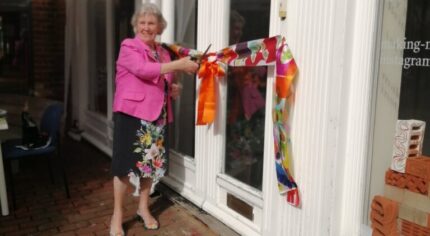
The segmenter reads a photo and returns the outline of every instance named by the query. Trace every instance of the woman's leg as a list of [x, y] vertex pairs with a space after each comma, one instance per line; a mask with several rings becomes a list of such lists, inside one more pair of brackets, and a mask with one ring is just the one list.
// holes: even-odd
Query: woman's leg
[[127, 184], [125, 178], [127, 177], [121, 178], [115, 176], [113, 179], [114, 201], [114, 208], [112, 217], [111, 222], [111, 232], [115, 233], [119, 233], [122, 232], [123, 206], [123, 202], [124, 198], [127, 188]]
[[150, 197], [149, 197], [152, 184], [153, 183], [152, 178], [142, 178], [141, 182], [142, 182], [141, 186], [142, 186], [140, 194], [140, 196], [138, 208], [138, 214], [143, 218], [145, 226], [148, 228], [156, 228], [158, 227], [158, 223], [154, 217], [152, 215], [149, 209], [149, 201]]

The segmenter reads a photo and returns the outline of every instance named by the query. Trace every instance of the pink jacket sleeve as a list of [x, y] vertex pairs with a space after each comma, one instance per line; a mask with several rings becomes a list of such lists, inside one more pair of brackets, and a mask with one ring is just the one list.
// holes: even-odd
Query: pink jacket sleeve
[[157, 62], [151, 62], [148, 57], [146, 53], [139, 52], [138, 48], [134, 44], [131, 40], [125, 40], [121, 46], [120, 53], [117, 62], [117, 66], [123, 67], [138, 78], [144, 80], [152, 81], [154, 84], [158, 84], [160, 78], [161, 68], [161, 64]]

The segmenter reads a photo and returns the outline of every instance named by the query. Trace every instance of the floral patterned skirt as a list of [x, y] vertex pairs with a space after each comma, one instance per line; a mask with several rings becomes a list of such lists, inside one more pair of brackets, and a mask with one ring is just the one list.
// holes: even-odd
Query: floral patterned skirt
[[136, 164], [139, 171], [140, 176], [145, 177], [150, 177], [156, 182], [162, 177], [163, 177], [166, 170], [167, 162], [166, 154], [166, 150], [164, 145], [165, 139], [166, 127], [164, 122], [150, 122], [141, 120], [141, 126], [137, 133], [138, 140], [133, 144], [135, 148], [132, 152], [137, 153], [140, 155], [139, 161]]
[[167, 152], [165, 146], [165, 142], [167, 139], [167, 118], [166, 105], [164, 105], [160, 116], [156, 121], [151, 122], [139, 119], [120, 112], [114, 113], [114, 130], [113, 145], [112, 168], [112, 175], [122, 177], [129, 176], [132, 184], [136, 186], [135, 197], [139, 194], [140, 177], [148, 178], [152, 178], [155, 185], [166, 172], [168, 164]]

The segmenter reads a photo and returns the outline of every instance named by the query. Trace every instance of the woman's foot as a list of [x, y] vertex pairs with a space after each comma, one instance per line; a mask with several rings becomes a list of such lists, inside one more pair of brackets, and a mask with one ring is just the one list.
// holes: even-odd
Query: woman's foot
[[138, 210], [137, 213], [137, 219], [141, 222], [142, 222], [145, 229], [150, 230], [158, 230], [160, 225], [159, 226], [159, 222], [153, 217], [149, 211], [150, 210]]
[[122, 227], [122, 217], [118, 216], [114, 214], [115, 215], [112, 215], [109, 234], [111, 236], [123, 236], [125, 235], [124, 231]]
[[124, 231], [118, 232], [116, 232], [111, 229], [110, 233], [109, 231], [109, 236], [125, 236], [125, 235]]

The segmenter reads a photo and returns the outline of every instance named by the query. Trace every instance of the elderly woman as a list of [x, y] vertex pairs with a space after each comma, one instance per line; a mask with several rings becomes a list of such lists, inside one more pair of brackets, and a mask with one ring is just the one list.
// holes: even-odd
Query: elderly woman
[[160, 11], [155, 4], [147, 3], [135, 12], [131, 21], [135, 34], [134, 38], [126, 39], [122, 42], [116, 66], [116, 88], [113, 107], [114, 115], [114, 129], [112, 166], [114, 201], [114, 208], [111, 222], [110, 235], [125, 235], [122, 228], [123, 208], [123, 201], [129, 181], [137, 188], [133, 194], [140, 197], [137, 212], [138, 219], [142, 222], [145, 229], [159, 229], [159, 223], [152, 215], [149, 210], [149, 195], [152, 184], [157, 182], [164, 175], [167, 165], [167, 155], [165, 146], [167, 123], [173, 120], [171, 108], [171, 98], [175, 99], [179, 95], [181, 87], [173, 82], [173, 72], [178, 71], [193, 73], [197, 70], [198, 64], [187, 58], [171, 61], [167, 50], [163, 49], [156, 40], [157, 35], [162, 33], [167, 24]]

